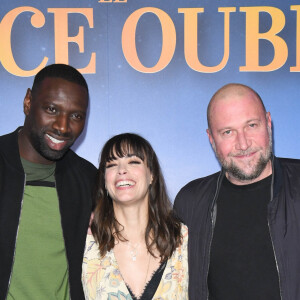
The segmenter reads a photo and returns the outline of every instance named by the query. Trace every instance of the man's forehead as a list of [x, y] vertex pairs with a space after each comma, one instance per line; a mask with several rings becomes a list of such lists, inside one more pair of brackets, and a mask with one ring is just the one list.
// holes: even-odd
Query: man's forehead
[[225, 99], [229, 99], [233, 97], [241, 97], [247, 95], [254, 94], [254, 92], [249, 88], [245, 86], [239, 85], [227, 85], [219, 90], [214, 96], [212, 101], [214, 102], [212, 103], [219, 101], [217, 100]]
[[[82, 101], [87, 105], [88, 103], [88, 94], [86, 89], [82, 86], [74, 82], [58, 77], [47, 77], [40, 82], [39, 86], [35, 89], [35, 93], [33, 93], [33, 98], [37, 97], [37, 98], [41, 97], [43, 98], [47, 97], [51, 98], [51, 96], [68, 95], [70, 95], [70, 99], [79, 100], [76, 98], [78, 98]], [[74, 97], [75, 94], [77, 97]]]
[[78, 87], [83, 90], [84, 90], [87, 95], [88, 93], [88, 92], [85, 87], [78, 83], [74, 81], [70, 80], [60, 77], [49, 76], [42, 79], [36, 86], [32, 88], [32, 91], [36, 90], [36, 93], [39, 93], [40, 89], [46, 90], [47, 92], [47, 89], [54, 89], [58, 86], [61, 88], [65, 87], [65, 88], [69, 89], [69, 87]]
[[40, 88], [42, 86], [54, 86], [54, 87], [58, 84], [62, 85], [65, 84], [70, 85], [74, 85], [82, 87], [84, 90], [85, 88], [77, 83], [70, 80], [65, 79], [61, 77], [48, 76], [50, 77], [45, 77], [39, 84]]
[[243, 123], [244, 124], [254, 120], [262, 120], [265, 115], [265, 111], [261, 102], [253, 91], [245, 91], [245, 93], [239, 93], [227, 94], [219, 98], [216, 98], [216, 100], [211, 107], [210, 114], [210, 123], [211, 129], [239, 126]]
[[253, 91], [252, 91], [248, 89], [239, 88], [235, 89], [230, 89], [232, 90], [222, 92], [214, 98], [212, 103], [211, 104], [211, 113], [212, 115], [216, 109], [221, 107], [224, 108], [231, 107], [238, 104], [240, 106], [248, 106], [246, 107], [252, 106], [258, 109], [263, 109], [261, 102]]

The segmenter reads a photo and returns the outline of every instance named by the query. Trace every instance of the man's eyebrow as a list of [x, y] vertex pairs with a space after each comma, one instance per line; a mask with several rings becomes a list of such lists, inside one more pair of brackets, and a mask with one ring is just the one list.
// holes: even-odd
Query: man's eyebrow
[[[60, 109], [65, 106], [61, 103], [54, 100], [49, 100], [51, 99], [47, 100], [47, 98], [41, 105], [45, 107], [46, 106], [54, 106], [58, 109]], [[87, 115], [87, 111], [86, 110], [82, 110], [82, 109], [78, 107], [75, 107], [69, 110], [70, 113], [77, 113], [81, 114], [85, 116]]]
[[[246, 124], [256, 121], [256, 122], [260, 122], [263, 121], [259, 118], [253, 118], [248, 120], [244, 123]], [[223, 127], [219, 129], [218, 128], [218, 132], [226, 130], [230, 130], [234, 129], [234, 126], [226, 126], [224, 127]]]
[[228, 130], [232, 130], [233, 128], [234, 127], [227, 126], [219, 129], [218, 128], [218, 132], [220, 132], [226, 130], [224, 131]]
[[253, 122], [254, 121], [261, 122], [261, 119], [257, 118], [253, 118], [255, 119], [251, 119], [246, 122], [247, 123]]

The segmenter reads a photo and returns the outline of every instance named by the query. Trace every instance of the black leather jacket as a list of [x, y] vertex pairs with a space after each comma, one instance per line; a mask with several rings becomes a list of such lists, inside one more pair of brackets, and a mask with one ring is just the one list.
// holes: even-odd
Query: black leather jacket
[[[272, 161], [273, 171], [272, 175], [271, 198], [268, 207], [268, 219], [269, 229], [275, 256], [277, 269], [279, 274], [281, 300], [300, 300], [300, 160], [279, 158], [273, 157]], [[180, 217], [189, 229], [189, 294], [190, 300], [208, 300], [208, 293], [207, 280], [209, 267], [210, 255], [210, 250], [214, 226], [217, 214], [217, 208], [216, 201], [224, 173], [225, 172], [221, 171], [207, 177], [194, 180], [182, 188], [175, 200], [174, 207]]]
[[[86, 236], [92, 205], [91, 194], [95, 179], [96, 169], [92, 164], [77, 155], [70, 149], [63, 158], [57, 162], [56, 167], [55, 176], [60, 208], [62, 226], [68, 264], [70, 291], [71, 300], [84, 299], [81, 281], [81, 269]], [[0, 300], [6, 299], [13, 267], [16, 241], [22, 205], [25, 182], [25, 176], [20, 159], [18, 145], [18, 128], [15, 132], [0, 137]]]

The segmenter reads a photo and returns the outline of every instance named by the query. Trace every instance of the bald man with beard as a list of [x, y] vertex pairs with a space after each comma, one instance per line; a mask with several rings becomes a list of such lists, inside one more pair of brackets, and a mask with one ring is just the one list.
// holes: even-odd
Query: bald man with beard
[[240, 84], [228, 84], [217, 91], [210, 100], [207, 111], [208, 128], [207, 132], [210, 143], [222, 168], [220, 172], [190, 182], [178, 193], [174, 206], [179, 216], [189, 228], [189, 270], [190, 274], [189, 295], [191, 300], [300, 300], [300, 160], [277, 158], [272, 154], [272, 123], [270, 114], [266, 109], [259, 95], [250, 87]]

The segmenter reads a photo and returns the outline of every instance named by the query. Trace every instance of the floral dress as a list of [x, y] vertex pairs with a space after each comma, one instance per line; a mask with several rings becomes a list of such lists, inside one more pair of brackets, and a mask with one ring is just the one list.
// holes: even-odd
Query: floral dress
[[[98, 246], [92, 235], [87, 235], [85, 250], [82, 269], [82, 282], [86, 300], [133, 300], [121, 275], [116, 259], [112, 250], [106, 253], [106, 255], [101, 259]], [[168, 261], [157, 289], [153, 298], [155, 300], [184, 300], [188, 299], [188, 261], [187, 257], [188, 235], [188, 231], [186, 226], [182, 224], [182, 230], [183, 242], [176, 250]]]

